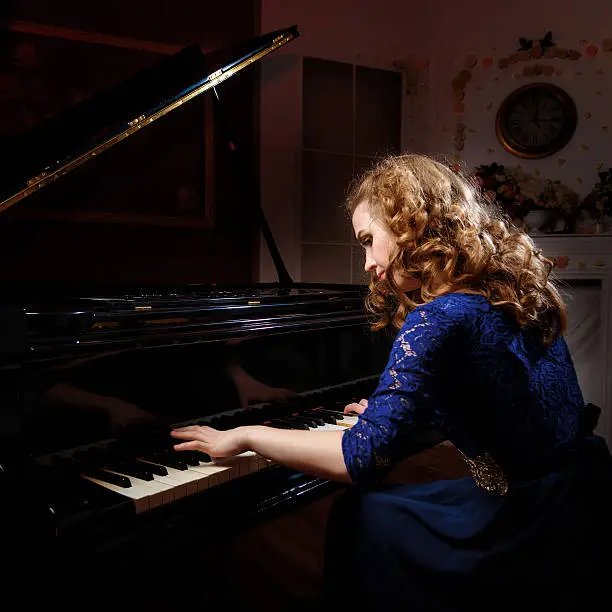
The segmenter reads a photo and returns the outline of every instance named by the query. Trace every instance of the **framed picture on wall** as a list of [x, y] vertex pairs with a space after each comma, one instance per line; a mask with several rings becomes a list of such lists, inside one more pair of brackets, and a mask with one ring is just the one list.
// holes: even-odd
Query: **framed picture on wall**
[[[34, 194], [18, 202], [5, 212], [17, 218], [161, 226], [212, 227], [214, 207], [214, 126], [212, 100], [209, 93], [205, 93], [169, 113], [126, 138]], [[7, 142], [48, 119], [70, 110], [81, 102], [132, 77], [180, 49], [173, 46], [24, 23], [8, 23], [0, 33], [0, 140]]]

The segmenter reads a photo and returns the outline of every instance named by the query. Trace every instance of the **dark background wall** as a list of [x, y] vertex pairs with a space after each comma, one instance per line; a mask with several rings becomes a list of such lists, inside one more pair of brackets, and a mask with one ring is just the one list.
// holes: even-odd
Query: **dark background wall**
[[[233, 77], [219, 89], [221, 100], [205, 118], [205, 102], [195, 101], [190, 117], [166, 116], [151, 126], [109, 150], [87, 168], [75, 170], [33, 198], [25, 198], [0, 215], [0, 281], [16, 280], [25, 282], [154, 283], [251, 282], [257, 267], [258, 235], [250, 208], [257, 202], [258, 182], [253, 168], [257, 167], [257, 68], [251, 68]], [[240, 0], [229, 3], [209, 3], [196, 0], [78, 1], [14, 0], [3, 5], [0, 35], [0, 78], [8, 93], [1, 97], [3, 137], [41, 116], [62, 110], [100, 88], [112, 86], [181, 47], [197, 42], [204, 50], [217, 49], [257, 35], [258, 1]], [[198, 181], [197, 203], [190, 210], [179, 207], [185, 177]], [[243, 159], [241, 167], [227, 145], [231, 138]], [[207, 161], [194, 171], [194, 158], [206, 151]], [[11, 176], [2, 173], [0, 183], [10, 183]], [[229, 130], [225, 130], [219, 120], [220, 111]]]

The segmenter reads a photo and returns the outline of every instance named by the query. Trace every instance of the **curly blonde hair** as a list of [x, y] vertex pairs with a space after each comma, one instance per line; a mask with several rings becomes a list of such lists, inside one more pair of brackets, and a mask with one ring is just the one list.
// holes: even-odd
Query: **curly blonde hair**
[[[386, 157], [363, 174], [351, 187], [346, 204], [351, 215], [360, 203], [367, 202], [374, 214], [378, 214], [396, 237], [398, 249], [390, 261], [384, 281], [371, 280], [366, 306], [374, 318], [372, 329], [381, 329], [390, 325], [400, 329], [407, 314], [419, 304], [429, 302], [443, 294], [458, 290], [483, 292], [493, 305], [499, 305], [512, 315], [520, 326], [528, 325], [537, 329], [543, 342], [547, 345], [564, 332], [567, 324], [566, 307], [551, 275], [552, 261], [544, 257], [528, 235], [515, 229], [501, 211], [485, 198], [470, 175], [462, 169], [423, 155], [410, 154]], [[396, 272], [416, 278], [420, 281], [420, 289], [409, 294], [403, 292], [395, 282]]]

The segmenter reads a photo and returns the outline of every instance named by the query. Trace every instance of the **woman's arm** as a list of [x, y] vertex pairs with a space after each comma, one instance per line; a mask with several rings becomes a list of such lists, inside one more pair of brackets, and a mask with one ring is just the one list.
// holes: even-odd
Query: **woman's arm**
[[308, 431], [276, 429], [262, 426], [247, 427], [247, 434], [248, 446], [254, 451], [292, 469], [327, 479], [345, 483], [351, 482], [344, 460], [342, 449], [342, 437], [345, 431]]
[[342, 448], [342, 437], [345, 431], [315, 431], [287, 430], [261, 426], [250, 426], [240, 427], [226, 431], [220, 431], [204, 426], [190, 426], [171, 431], [172, 437], [186, 441], [174, 446], [175, 450], [197, 450], [216, 458], [232, 456], [251, 450], [281, 465], [319, 477], [349, 484], [351, 480], [345, 465]]

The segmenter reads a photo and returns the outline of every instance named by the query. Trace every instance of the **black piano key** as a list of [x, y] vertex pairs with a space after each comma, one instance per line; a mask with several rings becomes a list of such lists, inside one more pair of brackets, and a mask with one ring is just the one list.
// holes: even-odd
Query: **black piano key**
[[161, 452], [146, 454], [141, 457], [145, 460], [148, 461], [183, 471], [188, 469], [187, 463], [180, 458], [177, 451], [172, 451], [176, 456], [171, 455], [169, 452]]
[[198, 466], [201, 461], [206, 463], [211, 462], [211, 458], [208, 454], [198, 451], [180, 451], [180, 458], [184, 457], [189, 459], [188, 465]]
[[137, 478], [147, 481], [153, 480], [153, 473], [146, 465], [137, 462], [126, 453], [119, 453], [116, 448], [110, 451], [108, 449], [93, 448], [73, 452], [73, 457], [78, 458], [80, 464], [88, 468], [97, 468], [103, 470], [109, 470]]
[[165, 466], [147, 462], [140, 458], [136, 458], [135, 461], [142, 464], [143, 466], [153, 474], [160, 476], [167, 476], [168, 474], [167, 468]]
[[257, 409], [257, 414], [258, 424], [262, 424], [279, 416], [278, 411], [267, 408], [263, 408], [261, 409]]
[[344, 418], [345, 414], [343, 411], [333, 410], [332, 410], [325, 408], [321, 408], [320, 411], [335, 417], [335, 418], [340, 419]]
[[306, 415], [292, 414], [283, 417], [285, 420], [294, 421], [305, 424], [309, 427], [316, 427], [317, 423], [315, 419], [309, 418]]
[[130, 488], [132, 484], [128, 477], [113, 473], [102, 469], [88, 468], [83, 471], [84, 475], [125, 488]]
[[335, 416], [319, 411], [315, 410], [311, 410], [307, 411], [304, 411], [304, 413], [310, 416], [311, 415], [316, 418], [319, 419], [325, 423], [330, 424], [336, 424], [336, 420]]
[[153, 471], [143, 464], [134, 461], [132, 462], [123, 462], [111, 463], [105, 466], [109, 469], [146, 481], [153, 481]]
[[190, 463], [183, 458], [179, 452], [173, 450], [169, 450], [158, 454], [163, 460], [162, 464], [182, 471], [187, 470]]
[[277, 420], [272, 420], [264, 422], [264, 425], [270, 427], [284, 429], [294, 429], [294, 427], [290, 424]]
[[286, 418], [274, 420], [278, 422], [284, 423], [289, 426], [290, 429], [305, 430], [310, 430], [308, 425], [297, 420], [292, 421]]
[[187, 450], [183, 451], [175, 451], [179, 459], [184, 460], [187, 465], [192, 466], [197, 466], [202, 460], [202, 455], [204, 454], [198, 451], [192, 451]]
[[307, 419], [313, 423], [313, 426], [323, 426], [328, 422], [320, 416], [306, 410], [301, 410], [300, 412], [291, 416], [296, 416]]

